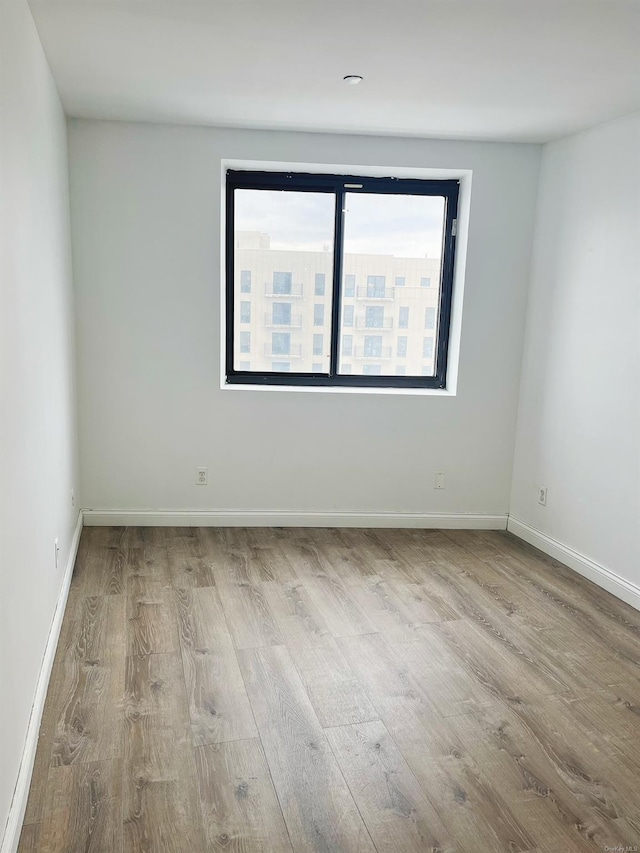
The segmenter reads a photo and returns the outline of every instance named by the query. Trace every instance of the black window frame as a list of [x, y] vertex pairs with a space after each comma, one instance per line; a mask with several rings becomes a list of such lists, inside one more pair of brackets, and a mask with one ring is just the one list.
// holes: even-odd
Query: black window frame
[[[225, 268], [226, 272], [226, 327], [225, 331], [226, 385], [275, 385], [322, 387], [370, 387], [446, 389], [446, 383], [453, 288], [460, 180], [417, 179], [289, 172], [226, 170]], [[236, 189], [256, 189], [304, 192], [326, 192], [335, 195], [333, 263], [332, 302], [330, 336], [331, 343], [328, 373], [287, 373], [243, 371], [234, 369], [234, 317], [235, 297], [234, 274], [235, 245], [234, 236], [234, 194]], [[364, 193], [437, 196], [445, 199], [439, 310], [437, 325], [437, 346], [434, 353], [434, 376], [398, 376], [343, 374], [337, 372], [339, 361], [341, 289], [343, 275], [344, 199], [345, 193]]]

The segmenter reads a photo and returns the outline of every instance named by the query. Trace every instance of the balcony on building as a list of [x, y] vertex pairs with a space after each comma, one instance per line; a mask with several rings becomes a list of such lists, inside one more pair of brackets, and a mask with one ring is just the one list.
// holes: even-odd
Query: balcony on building
[[386, 317], [381, 319], [377, 318], [368, 318], [365, 316], [355, 318], [355, 329], [374, 330], [393, 330], [393, 317]]
[[275, 347], [270, 343], [264, 343], [264, 353], [266, 357], [283, 358], [297, 358], [301, 357], [302, 346], [299, 344], [290, 345], [289, 347], [281, 347], [277, 346]]
[[303, 296], [303, 284], [299, 283], [283, 284], [279, 285], [272, 282], [265, 282], [265, 296], [269, 298], [288, 297], [292, 297], [299, 298]]
[[272, 312], [266, 312], [264, 316], [264, 326], [270, 328], [281, 328], [285, 329], [292, 328], [302, 328], [302, 315], [291, 315], [288, 319], [287, 317], [275, 318]]
[[356, 290], [356, 299], [363, 300], [394, 300], [395, 287], [381, 287], [369, 285], [364, 286], [359, 286]]
[[354, 347], [354, 353], [355, 357], [360, 359], [387, 360], [392, 358], [392, 348], [390, 347], [375, 348], [359, 347]]

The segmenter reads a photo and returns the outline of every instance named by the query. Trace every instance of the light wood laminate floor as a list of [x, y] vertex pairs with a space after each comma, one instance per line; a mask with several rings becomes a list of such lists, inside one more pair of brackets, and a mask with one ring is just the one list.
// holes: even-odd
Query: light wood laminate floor
[[496, 532], [340, 529], [90, 528], [84, 529], [44, 712], [20, 852], [65, 853], [200, 853], [421, 853], [438, 850], [465, 853], [568, 853], [640, 846], [640, 613], [511, 536]]

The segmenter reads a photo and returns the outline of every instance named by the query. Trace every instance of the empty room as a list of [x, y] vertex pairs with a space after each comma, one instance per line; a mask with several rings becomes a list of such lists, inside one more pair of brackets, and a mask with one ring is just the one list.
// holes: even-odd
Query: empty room
[[640, 0], [0, 0], [0, 853], [633, 853], [640, 849]]

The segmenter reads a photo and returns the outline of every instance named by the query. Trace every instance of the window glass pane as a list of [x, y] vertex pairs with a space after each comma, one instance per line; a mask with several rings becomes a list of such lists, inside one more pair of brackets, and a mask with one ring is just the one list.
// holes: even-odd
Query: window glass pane
[[367, 290], [357, 295], [371, 298], [387, 298], [392, 292], [387, 293], [385, 276], [377, 275], [369, 275], [367, 278]]
[[[441, 196], [362, 193], [345, 193], [344, 246], [339, 365], [338, 372], [343, 373], [342, 358], [348, 358], [354, 373], [366, 375], [397, 375], [418, 376], [435, 374], [436, 336], [431, 336], [429, 346], [423, 340], [425, 328], [437, 330], [440, 296], [441, 264], [444, 225], [445, 199]], [[353, 328], [351, 356], [346, 351], [344, 330]]]
[[361, 357], [368, 358], [374, 357], [379, 359], [382, 354], [382, 336], [376, 335], [364, 335], [364, 345], [363, 350], [360, 354]]
[[365, 307], [365, 328], [369, 329], [374, 328], [383, 328], [384, 324], [384, 307], [380, 306], [368, 306]]
[[293, 276], [292, 272], [274, 271], [273, 276], [272, 291], [273, 295], [292, 295], [293, 280]]
[[292, 354], [291, 349], [291, 333], [273, 332], [272, 334], [271, 345], [269, 355], [288, 355]]
[[342, 312], [343, 316], [342, 318], [344, 327], [353, 327], [354, 323], [354, 305], [345, 305]]
[[345, 356], [351, 356], [353, 351], [353, 335], [343, 335], [342, 342], [342, 351]]
[[430, 306], [425, 309], [425, 329], [435, 329], [436, 313], [435, 307]]
[[[271, 317], [271, 325], [292, 326], [292, 303], [284, 302], [274, 302], [271, 307], [272, 308]], [[267, 320], [268, 325], [268, 317]]]
[[353, 297], [355, 294], [355, 282], [356, 278], [355, 275], [345, 274], [344, 291], [344, 297]]
[[[234, 224], [234, 366], [239, 369], [241, 354], [251, 353], [251, 370], [258, 372], [318, 372], [317, 363], [322, 362], [321, 372], [329, 373], [331, 304], [331, 288], [326, 292], [325, 282], [333, 280], [334, 193], [282, 191], [237, 188], [234, 192], [235, 219]], [[320, 305], [314, 300], [317, 296], [325, 297]], [[242, 328], [250, 324], [250, 331], [242, 332]]]

